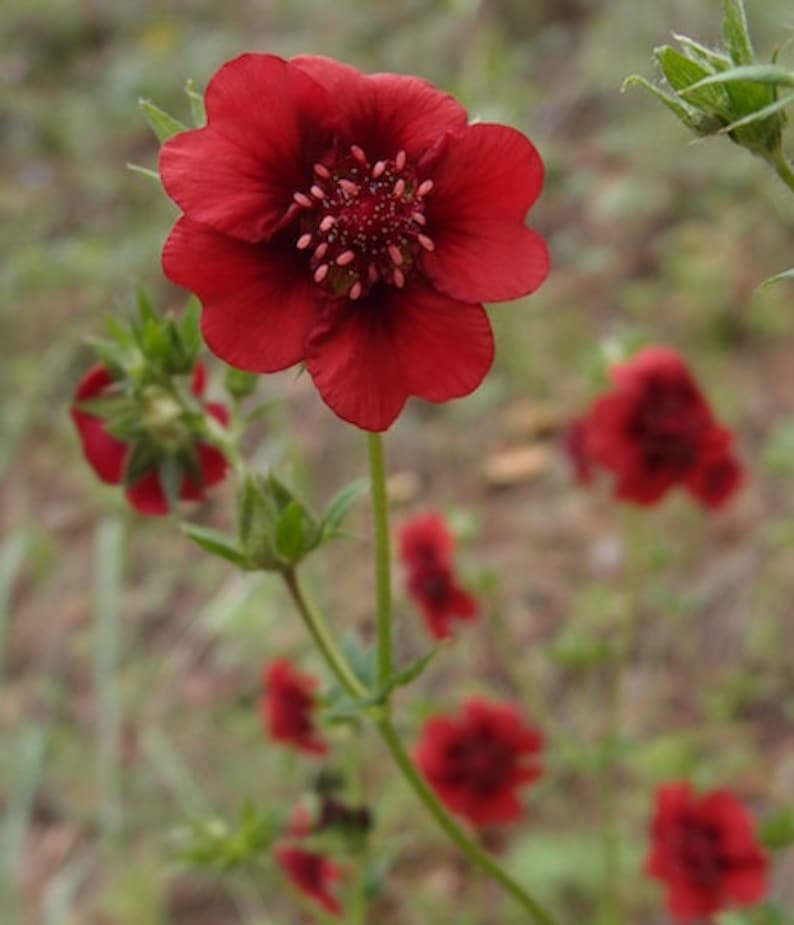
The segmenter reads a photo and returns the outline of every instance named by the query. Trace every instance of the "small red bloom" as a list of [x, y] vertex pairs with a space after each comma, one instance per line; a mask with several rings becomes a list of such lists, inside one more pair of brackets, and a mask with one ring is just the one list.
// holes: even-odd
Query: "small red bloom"
[[451, 636], [450, 624], [453, 619], [467, 621], [476, 618], [478, 611], [477, 602], [471, 595], [457, 585], [453, 568], [454, 537], [439, 514], [429, 513], [414, 518], [404, 523], [399, 532], [400, 556], [406, 570], [406, 581], [408, 592], [421, 611], [431, 634], [438, 639]]
[[629, 361], [616, 365], [610, 371], [614, 389], [596, 399], [585, 416], [573, 423], [566, 442], [580, 482], [588, 482], [592, 466], [596, 462], [615, 473], [615, 497], [646, 506], [659, 502], [670, 489], [677, 485], [683, 486], [704, 506], [714, 508], [722, 506], [736, 493], [743, 479], [742, 467], [732, 453], [730, 432], [717, 423], [709, 406], [681, 357], [672, 349], [649, 346]]
[[544, 167], [534, 147], [520, 132], [497, 124], [468, 124], [465, 110], [451, 97], [418, 78], [392, 74], [366, 75], [328, 58], [304, 55], [287, 61], [268, 54], [245, 54], [225, 64], [211, 79], [206, 92], [207, 126], [175, 136], [163, 145], [159, 169], [166, 192], [184, 211], [163, 249], [165, 275], [198, 295], [203, 304], [202, 329], [210, 349], [236, 368], [271, 373], [304, 362], [324, 401], [342, 418], [372, 432], [388, 429], [410, 395], [438, 403], [468, 394], [478, 386], [493, 362], [493, 335], [481, 302], [513, 299], [537, 289], [549, 271], [545, 242], [524, 224], [526, 213], [541, 191]]
[[[109, 484], [118, 484], [122, 482], [131, 447], [126, 443], [109, 433], [105, 422], [102, 418], [78, 407], [82, 401], [113, 396], [115, 383], [110, 373], [103, 365], [99, 364], [91, 368], [78, 385], [70, 412], [82, 444], [84, 454], [88, 462], [102, 481]], [[200, 443], [195, 447], [201, 482], [195, 481], [187, 472], [183, 475], [179, 495], [182, 500], [199, 501], [205, 497], [205, 489], [221, 481], [225, 476], [228, 465], [224, 456], [216, 447]], [[168, 513], [168, 502], [155, 464], [128, 487], [126, 493], [128, 501], [139, 513], [147, 515], [163, 515]], [[201, 398], [206, 382], [204, 367], [199, 363], [193, 371], [192, 390], [194, 395]], [[225, 426], [228, 421], [228, 412], [222, 404], [208, 403], [204, 406], [207, 413]]]
[[543, 744], [541, 733], [524, 724], [517, 709], [509, 704], [496, 704], [472, 697], [464, 706], [462, 714], [457, 718], [439, 716], [428, 721], [423, 728], [415, 755], [418, 766], [449, 809], [463, 816], [476, 826], [516, 821], [522, 809], [517, 793], [518, 788], [535, 780], [542, 772], [536, 760]]
[[318, 853], [284, 844], [276, 847], [274, 852], [276, 860], [292, 884], [309, 899], [315, 902], [333, 916], [340, 916], [343, 910], [340, 901], [331, 891], [342, 875], [342, 871], [324, 856]]
[[766, 890], [767, 860], [756, 838], [751, 816], [729, 791], [719, 790], [697, 796], [686, 781], [660, 786], [656, 798], [656, 810], [651, 829], [651, 847], [646, 860], [646, 873], [666, 883], [669, 913], [678, 921], [686, 922], [709, 917], [731, 906], [750, 905], [762, 899]]
[[263, 674], [263, 688], [259, 704], [260, 715], [267, 732], [273, 740], [289, 745], [308, 753], [325, 754], [329, 747], [319, 736], [314, 728], [313, 713], [315, 706], [314, 691], [318, 683], [313, 677], [300, 673], [286, 660], [278, 660], [267, 666]]

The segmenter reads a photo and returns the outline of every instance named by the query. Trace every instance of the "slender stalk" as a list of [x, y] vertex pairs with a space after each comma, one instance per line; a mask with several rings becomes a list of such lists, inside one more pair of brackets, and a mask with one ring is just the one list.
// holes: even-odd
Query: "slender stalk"
[[[390, 719], [388, 703], [380, 707], [374, 723], [400, 772], [441, 828], [470, 861], [495, 880], [531, 914], [536, 925], [556, 925], [555, 921], [520, 884], [516, 881], [468, 835], [448, 813], [412, 762]], [[349, 694], [359, 699], [367, 697], [369, 693], [352, 671], [341, 652], [337, 649], [321, 614], [308, 599], [302, 589], [296, 571], [285, 571], [282, 576], [307, 628], [331, 671]]]
[[794, 192], [794, 170], [788, 160], [779, 148], [768, 160], [782, 182]]
[[354, 673], [337, 647], [321, 615], [302, 589], [294, 568], [281, 573], [285, 584], [299, 612], [308, 631], [327, 664], [341, 685], [354, 699], [365, 699], [371, 694]]
[[377, 629], [378, 682], [381, 687], [387, 682], [392, 672], [391, 590], [389, 525], [383, 445], [381, 436], [377, 433], [367, 433], [373, 520], [375, 538], [375, 577], [376, 581]]
[[527, 910], [538, 925], [555, 925], [555, 921], [532, 896], [475, 841], [466, 832], [447, 812], [432, 789], [414, 766], [390, 719], [381, 718], [376, 721], [376, 726], [393, 759], [406, 781], [438, 824], [450, 839], [468, 859], [496, 881]]

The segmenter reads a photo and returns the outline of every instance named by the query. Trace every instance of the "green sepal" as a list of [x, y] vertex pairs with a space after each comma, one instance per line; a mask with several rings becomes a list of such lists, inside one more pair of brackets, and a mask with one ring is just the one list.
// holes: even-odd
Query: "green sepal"
[[732, 64], [731, 58], [715, 49], [710, 48], [685, 35], [673, 33], [673, 37], [678, 43], [689, 58], [702, 64], [708, 71], [728, 69]]
[[727, 84], [744, 81], [775, 86], [794, 86], [794, 73], [784, 68], [771, 64], [769, 65], [755, 65], [739, 66], [704, 77], [681, 92], [686, 96], [703, 88], [717, 84]]
[[754, 56], [744, 6], [742, 0], [723, 0], [723, 34], [726, 46], [735, 65], [747, 65], [752, 63]]
[[719, 119], [705, 114], [684, 102], [679, 98], [665, 92], [640, 75], [633, 75], [625, 79], [623, 86], [624, 90], [631, 86], [639, 85], [651, 92], [661, 102], [676, 115], [685, 126], [700, 135], [712, 135], [720, 128], [721, 123]]
[[262, 858], [281, 835], [281, 821], [275, 811], [261, 811], [247, 802], [240, 809], [237, 820], [231, 822], [215, 817], [205, 817], [192, 820], [172, 834], [177, 859], [185, 866], [211, 869], [224, 872], [247, 868], [257, 869]]
[[131, 449], [126, 458], [122, 480], [125, 488], [131, 487], [150, 471], [158, 466], [158, 456], [155, 448], [149, 443], [145, 441], [140, 441], [132, 445]]
[[151, 100], [144, 98], [139, 98], [139, 107], [151, 129], [161, 143], [187, 129], [184, 124], [154, 104]]
[[281, 513], [275, 525], [275, 542], [276, 550], [281, 559], [290, 565], [298, 562], [302, 556], [305, 541], [304, 532], [304, 511], [298, 501], [292, 500]]
[[154, 180], [159, 184], [161, 182], [159, 173], [155, 170], [130, 162], [125, 163], [125, 167], [134, 173], [141, 175]]
[[257, 374], [227, 366], [224, 373], [224, 387], [229, 394], [237, 400], [241, 400], [253, 394], [257, 389], [259, 384], [260, 378]]
[[203, 94], [193, 79], [189, 78], [186, 82], [185, 87], [185, 91], [188, 97], [191, 111], [192, 120], [195, 127], [203, 127], [206, 123], [206, 113]]
[[759, 286], [759, 288], [763, 288], [785, 280], [794, 279], [794, 268], [790, 268], [790, 269], [774, 275], [764, 280]]
[[368, 490], [369, 484], [368, 480], [357, 480], [343, 487], [332, 499], [321, 516], [319, 524], [322, 540], [331, 539], [341, 535], [341, 526], [348, 513], [363, 494]]
[[208, 553], [232, 563], [243, 569], [248, 569], [248, 562], [233, 540], [229, 537], [217, 530], [188, 522], [181, 523], [181, 528], [187, 536]]
[[160, 458], [157, 467], [159, 481], [166, 499], [169, 509], [172, 513], [177, 510], [184, 478], [184, 472], [179, 460], [175, 454], [167, 453]]
[[693, 92], [692, 87], [697, 85], [712, 73], [700, 63], [668, 46], [662, 46], [654, 50], [655, 57], [668, 83], [673, 90], [682, 94], [685, 89], [687, 102], [708, 114], [723, 119], [730, 118], [729, 100], [724, 89], [706, 85], [701, 90]]

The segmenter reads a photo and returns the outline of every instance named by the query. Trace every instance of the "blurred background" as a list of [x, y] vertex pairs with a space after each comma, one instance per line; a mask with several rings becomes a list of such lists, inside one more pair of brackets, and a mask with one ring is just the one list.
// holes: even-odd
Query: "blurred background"
[[[632, 72], [652, 76], [651, 50], [678, 32], [716, 43], [721, 19], [718, 0], [435, 0], [266, 0], [237, 2], [5, 0], [0, 8], [0, 387], [0, 922], [4, 925], [279, 925], [304, 919], [278, 874], [265, 862], [226, 880], [175, 862], [172, 832], [198, 816], [234, 817], [246, 799], [284, 814], [311, 786], [318, 766], [265, 743], [254, 708], [263, 661], [288, 653], [321, 674], [277, 581], [236, 574], [198, 551], [168, 523], [133, 517], [116, 491], [98, 483], [82, 458], [67, 412], [73, 389], [92, 357], [82, 338], [100, 332], [106, 314], [127, 312], [140, 285], [160, 308], [179, 310], [186, 295], [162, 279], [159, 251], [176, 213], [154, 180], [127, 170], [127, 162], [155, 168], [158, 145], [136, 107], [142, 95], [188, 122], [187, 77], [202, 86], [223, 61], [244, 50], [330, 54], [362, 69], [416, 73], [457, 95], [473, 117], [510, 123], [530, 135], [547, 163], [547, 185], [530, 221], [550, 240], [553, 274], [533, 298], [491, 310], [497, 336], [496, 368], [475, 396], [442, 408], [413, 401], [386, 440], [396, 518], [432, 507], [447, 512], [460, 534], [459, 565], [486, 612], [400, 701], [407, 738], [423, 717], [476, 691], [521, 698], [534, 718], [551, 724], [545, 778], [528, 793], [526, 818], [516, 832], [493, 834], [491, 847], [570, 924], [594, 923], [600, 873], [597, 797], [608, 645], [626, 594], [621, 578], [628, 557], [645, 575], [636, 603], [640, 625], [626, 681], [620, 803], [629, 925], [665, 923], [660, 890], [639, 878], [653, 789], [659, 781], [686, 776], [705, 786], [729, 784], [764, 818], [794, 802], [794, 495], [794, 330], [790, 282], [758, 291], [761, 280], [792, 265], [792, 198], [763, 164], [721, 138], [695, 143], [665, 110], [639, 89], [620, 94], [621, 81]], [[631, 548], [622, 540], [623, 516], [604, 491], [576, 487], [558, 439], [566, 421], [590, 402], [605, 358], [625, 343], [673, 344], [688, 357], [750, 470], [748, 486], [726, 512], [709, 516], [680, 494], [635, 522]], [[404, 925], [444, 923], [523, 923], [521, 912], [466, 867], [418, 811], [371, 738], [340, 729], [337, 763], [353, 763], [361, 799], [376, 795], [377, 893], [369, 921]], [[264, 379], [260, 394], [277, 400], [249, 437], [257, 465], [277, 464], [318, 505], [365, 469], [364, 441], [325, 409], [307, 380], [288, 373]], [[308, 568], [310, 582], [338, 628], [371, 632], [372, 598], [366, 503], [350, 522], [355, 535]], [[787, 0], [747, 0], [755, 44], [764, 60], [789, 36], [794, 14]], [[398, 646], [406, 660], [427, 648], [419, 617], [398, 593]], [[792, 852], [778, 858], [774, 891], [782, 909], [794, 907]], [[228, 525], [233, 495], [226, 486], [196, 516], [207, 524]]]

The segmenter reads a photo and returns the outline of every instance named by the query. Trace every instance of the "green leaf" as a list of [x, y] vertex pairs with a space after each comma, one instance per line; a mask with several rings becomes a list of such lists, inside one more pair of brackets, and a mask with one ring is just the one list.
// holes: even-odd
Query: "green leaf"
[[193, 79], [189, 78], [186, 83], [185, 87], [185, 91], [189, 99], [191, 114], [193, 122], [196, 127], [203, 127], [206, 123], [206, 114], [203, 93], [201, 92]]
[[718, 133], [725, 134], [730, 133], [738, 129], [766, 119], [774, 115], [782, 110], [794, 101], [794, 92], [761, 108], [747, 115], [720, 129]]
[[200, 302], [195, 297], [191, 297], [188, 302], [178, 322], [178, 333], [188, 364], [191, 370], [203, 346], [203, 341], [200, 328], [201, 308]]
[[746, 81], [777, 86], [794, 86], [794, 73], [783, 68], [773, 65], [751, 65], [747, 66], [740, 66], [707, 76], [680, 91], [682, 95], [688, 97], [702, 88], [718, 84], [727, 84], [739, 81]]
[[656, 98], [671, 110], [687, 128], [699, 134], [704, 135], [712, 134], [719, 129], [721, 122], [714, 117], [708, 116], [674, 96], [666, 93], [643, 77], [639, 75], [632, 75], [624, 81], [622, 89], [624, 90], [631, 86], [639, 85], [651, 92]]
[[794, 809], [785, 807], [762, 821], [758, 827], [759, 837], [766, 848], [770, 851], [775, 852], [784, 850], [794, 844]]
[[155, 105], [152, 101], [145, 98], [139, 98], [139, 107], [150, 127], [159, 140], [163, 142], [187, 129], [185, 125]]
[[732, 63], [730, 58], [718, 51], [707, 47], [687, 36], [673, 33], [673, 37], [681, 46], [687, 56], [705, 66], [710, 72], [714, 69], [723, 70], [729, 67]]
[[232, 539], [219, 531], [188, 522], [181, 524], [181, 528], [185, 534], [202, 548], [211, 554], [224, 559], [242, 568], [247, 568], [247, 561]]
[[754, 56], [744, 7], [743, 0], [723, 0], [723, 33], [726, 44], [735, 65], [748, 65], [752, 63]]
[[159, 184], [160, 182], [160, 177], [158, 172], [154, 170], [129, 162], [127, 162], [125, 166], [133, 172], [155, 180]]
[[399, 670], [390, 677], [379, 691], [377, 697], [382, 700], [386, 698], [398, 687], [407, 686], [419, 677], [445, 645], [443, 642], [435, 646], [421, 657], [403, 669]]
[[331, 538], [337, 535], [344, 520], [348, 513], [361, 496], [368, 488], [369, 482], [365, 480], [359, 480], [350, 483], [344, 487], [336, 494], [328, 505], [320, 521], [320, 527], [323, 539]]
[[759, 288], [764, 288], [784, 280], [794, 279], [794, 268], [791, 268], [766, 279], [760, 284]]
[[723, 89], [707, 86], [695, 92], [691, 92], [693, 85], [699, 85], [711, 73], [706, 67], [677, 51], [670, 46], [662, 46], [653, 51], [669, 85], [676, 91], [682, 93], [686, 90], [687, 102], [721, 118], [730, 118], [727, 95]]
[[299, 560], [303, 551], [304, 537], [304, 512], [298, 501], [292, 500], [281, 514], [275, 526], [275, 543], [277, 552], [287, 563], [294, 564]]

